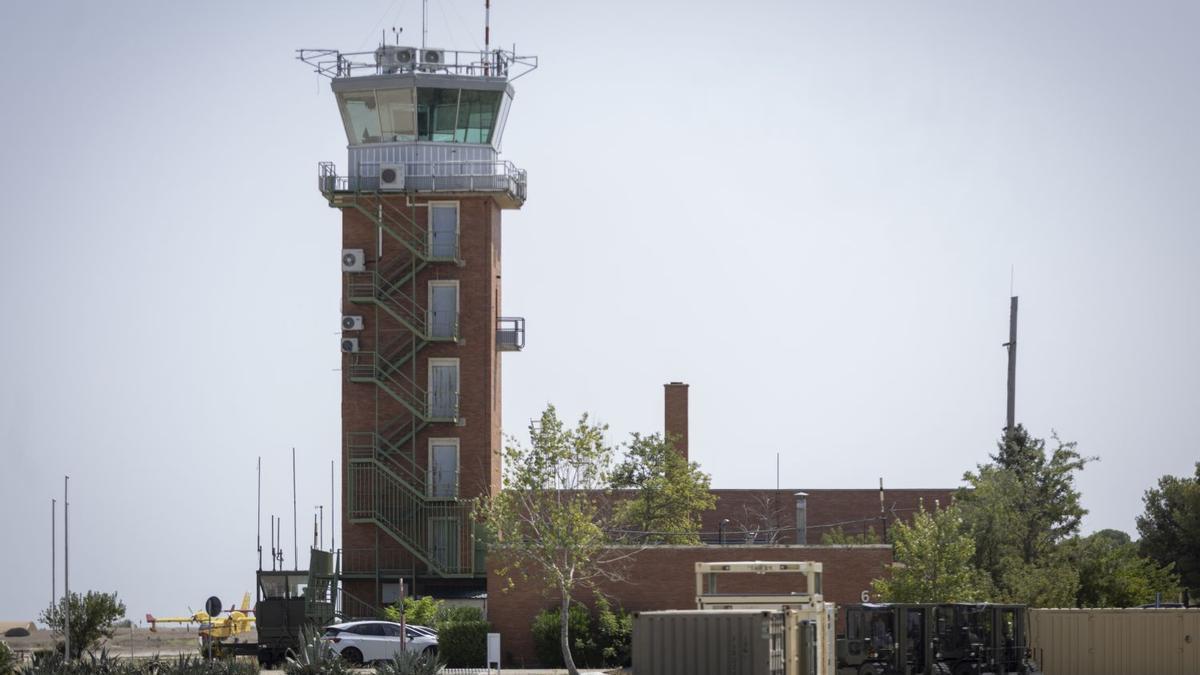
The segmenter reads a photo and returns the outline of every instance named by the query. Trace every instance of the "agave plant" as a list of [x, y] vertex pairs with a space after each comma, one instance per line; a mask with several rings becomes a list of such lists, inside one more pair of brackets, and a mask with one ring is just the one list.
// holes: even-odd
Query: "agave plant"
[[445, 666], [436, 655], [412, 652], [404, 650], [395, 654], [392, 660], [378, 664], [375, 669], [376, 675], [438, 675], [443, 672]]
[[8, 647], [7, 643], [0, 641], [0, 675], [11, 675], [15, 670], [15, 666], [16, 660], [13, 651]]
[[322, 640], [320, 634], [304, 629], [302, 633], [302, 639], [299, 651], [294, 655], [287, 658], [284, 670], [289, 675], [342, 675], [350, 672], [348, 666], [326, 641]]

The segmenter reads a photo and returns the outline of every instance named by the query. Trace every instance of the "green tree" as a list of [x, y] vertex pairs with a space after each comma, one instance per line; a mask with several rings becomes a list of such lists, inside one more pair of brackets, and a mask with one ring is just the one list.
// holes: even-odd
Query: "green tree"
[[559, 641], [564, 663], [571, 675], [579, 674], [572, 657], [568, 622], [571, 603], [581, 588], [593, 588], [599, 579], [622, 580], [625, 564], [637, 549], [612, 549], [609, 532], [613, 529], [610, 486], [613, 449], [604, 442], [605, 427], [591, 424], [585, 414], [574, 428], [565, 428], [552, 405], [547, 408], [537, 423], [530, 424], [530, 449], [514, 443], [504, 450], [503, 490], [478, 500], [476, 513], [487, 534], [490, 560], [497, 566], [497, 573], [512, 585], [516, 576], [541, 584], [547, 593], [557, 597], [559, 609]]
[[1162, 565], [1173, 564], [1182, 584], [1195, 597], [1200, 597], [1200, 461], [1195, 466], [1195, 477], [1183, 478], [1167, 475], [1159, 479], [1157, 487], [1146, 491], [1144, 496], [1145, 512], [1135, 520], [1140, 537], [1139, 548], [1142, 553]]
[[67, 612], [69, 608], [70, 638], [71, 658], [77, 658], [82, 655], [85, 649], [90, 651], [102, 637], [111, 638], [113, 634], [114, 622], [124, 617], [126, 609], [124, 603], [120, 602], [116, 593], [107, 593], [88, 591], [85, 596], [73, 592], [50, 606], [40, 614], [39, 620], [49, 626], [56, 636], [62, 637], [66, 634]]
[[879, 544], [884, 543], [873, 526], [868, 527], [867, 531], [856, 533], [846, 533], [842, 527], [838, 526], [822, 534], [821, 541], [821, 545], [860, 545]]
[[1150, 559], [1139, 555], [1138, 547], [1125, 532], [1109, 529], [1073, 541], [1069, 547], [1069, 554], [1079, 571], [1080, 585], [1077, 596], [1077, 605], [1083, 607], [1129, 607], [1153, 602], [1158, 592], [1167, 598], [1175, 598], [1179, 592], [1178, 581], [1170, 565], [1160, 566]]
[[632, 495], [618, 504], [614, 518], [627, 533], [626, 540], [638, 543], [671, 544], [698, 544], [702, 512], [716, 507], [716, 497], [710, 492], [710, 476], [701, 471], [697, 463], [687, 461], [674, 447], [673, 443], [658, 434], [643, 437], [635, 432], [625, 452], [625, 458], [613, 471], [612, 486], [616, 489], [633, 489]]
[[963, 602], [975, 600], [979, 594], [977, 573], [971, 564], [975, 546], [965, 530], [957, 507], [937, 508], [931, 512], [922, 506], [910, 523], [899, 522], [893, 530], [895, 563], [891, 577], [872, 581], [873, 590], [885, 602], [924, 603], [943, 602]]
[[988, 576], [989, 597], [994, 600], [1026, 603], [1035, 606], [1073, 606], [1078, 588], [1078, 574], [1060, 545], [1077, 533], [1082, 518], [1086, 513], [1075, 485], [1075, 474], [1095, 459], [1081, 456], [1073, 443], [1065, 443], [1053, 436], [1056, 446], [1048, 452], [1044, 440], [1031, 437], [1023, 426], [1018, 425], [1011, 437], [1001, 441], [992, 462], [965, 474], [966, 487], [959, 491], [955, 501], [961, 506], [965, 526], [975, 542], [974, 565]]

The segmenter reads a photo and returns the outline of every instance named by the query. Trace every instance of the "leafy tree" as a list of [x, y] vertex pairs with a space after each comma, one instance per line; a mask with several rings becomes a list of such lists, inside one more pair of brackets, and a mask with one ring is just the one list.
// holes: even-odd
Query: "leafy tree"
[[1018, 425], [1011, 436], [1001, 441], [992, 462], [964, 475], [967, 486], [956, 496], [965, 525], [976, 543], [972, 563], [988, 576], [989, 596], [994, 600], [1020, 602], [1036, 606], [1070, 606], [1074, 604], [1078, 587], [1078, 573], [1059, 546], [1077, 533], [1085, 511], [1080, 503], [1080, 495], [1075, 486], [1075, 474], [1095, 459], [1079, 455], [1075, 443], [1065, 443], [1053, 436], [1056, 446], [1048, 452], [1044, 440], [1031, 437], [1022, 425]]
[[69, 612], [71, 658], [79, 658], [86, 648], [89, 652], [102, 637], [111, 638], [113, 634], [114, 622], [124, 617], [126, 609], [124, 603], [120, 602], [116, 592], [110, 593], [88, 591], [85, 596], [73, 592], [50, 606], [40, 614], [39, 620], [49, 626], [55, 635], [60, 637], [65, 636], [68, 608]]
[[628, 533], [627, 540], [640, 543], [671, 544], [698, 544], [702, 512], [716, 507], [716, 497], [710, 492], [710, 476], [701, 471], [696, 461], [689, 463], [674, 447], [673, 443], [658, 434], [643, 437], [635, 432], [626, 450], [625, 460], [615, 467], [612, 478], [613, 488], [635, 490], [632, 496], [618, 505], [615, 519]]
[[1139, 544], [1140, 552], [1162, 565], [1173, 564], [1183, 586], [1189, 589], [1194, 598], [1200, 596], [1200, 462], [1197, 462], [1195, 477], [1183, 478], [1167, 475], [1159, 479], [1157, 487], [1146, 491], [1143, 499], [1145, 506], [1144, 514], [1136, 518], [1137, 528], [1141, 538]]
[[1178, 583], [1170, 565], [1160, 566], [1153, 561], [1138, 554], [1138, 547], [1125, 532], [1108, 529], [1074, 541], [1069, 546], [1069, 554], [1079, 571], [1080, 585], [1077, 597], [1077, 605], [1083, 607], [1127, 607], [1150, 603], [1158, 592], [1170, 599], [1178, 594]]
[[848, 533], [844, 531], [842, 527], [839, 526], [822, 534], [821, 545], [860, 545], [879, 544], [884, 543], [873, 526], [868, 527], [867, 531], [858, 533]]
[[591, 424], [585, 414], [574, 428], [565, 428], [552, 405], [548, 407], [538, 423], [530, 424], [531, 448], [525, 449], [514, 443], [504, 450], [503, 490], [477, 501], [476, 513], [487, 535], [490, 558], [497, 566], [497, 573], [511, 585], [518, 576], [540, 584], [549, 595], [557, 596], [559, 611], [559, 642], [565, 666], [571, 675], [579, 675], [572, 657], [569, 630], [569, 609], [576, 593], [601, 579], [622, 580], [625, 563], [637, 550], [612, 548], [608, 533], [613, 529], [610, 484], [613, 449], [604, 442], [605, 427]]
[[873, 590], [886, 602], [922, 603], [945, 602], [962, 602], [975, 600], [979, 594], [977, 571], [970, 565], [975, 546], [965, 530], [957, 507], [937, 508], [931, 512], [922, 506], [910, 523], [899, 522], [893, 531], [896, 563], [890, 578], [872, 581]]

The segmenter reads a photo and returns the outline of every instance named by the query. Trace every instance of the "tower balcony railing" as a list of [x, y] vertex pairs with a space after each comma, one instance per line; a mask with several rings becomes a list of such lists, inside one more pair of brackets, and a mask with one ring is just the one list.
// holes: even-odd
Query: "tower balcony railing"
[[318, 74], [334, 79], [353, 77], [388, 75], [451, 75], [463, 77], [494, 78], [514, 80], [536, 69], [538, 65], [538, 57], [531, 55], [520, 55], [504, 49], [471, 51], [465, 50], [431, 49], [385, 45], [371, 51], [347, 52], [331, 49], [298, 49], [298, 59], [312, 66]]
[[402, 180], [395, 181], [395, 187], [381, 187], [379, 175], [380, 167], [378, 163], [363, 162], [358, 167], [358, 175], [338, 176], [332, 162], [322, 162], [319, 167], [319, 189], [324, 194], [343, 192], [446, 193], [500, 192], [517, 207], [527, 199], [527, 172], [506, 160], [487, 161], [467, 160], [466, 161], [404, 162], [405, 174]]
[[522, 351], [525, 345], [525, 319], [521, 317], [501, 317], [497, 319], [496, 334], [497, 351]]

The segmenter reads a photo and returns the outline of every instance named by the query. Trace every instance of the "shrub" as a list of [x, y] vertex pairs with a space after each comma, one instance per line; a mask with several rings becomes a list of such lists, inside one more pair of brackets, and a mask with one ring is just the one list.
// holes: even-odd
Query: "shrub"
[[474, 621], [459, 621], [442, 624], [438, 633], [439, 652], [449, 667], [476, 668], [484, 666], [487, 658], [487, 635], [490, 625], [486, 622], [478, 620]]
[[445, 666], [437, 658], [405, 650], [396, 654], [392, 660], [378, 664], [375, 669], [376, 675], [437, 675], [443, 671]]
[[0, 675], [10, 675], [14, 672], [15, 664], [15, 656], [12, 651], [5, 642], [0, 641]]
[[[573, 658], [579, 667], [625, 666], [631, 663], [632, 616], [621, 609], [613, 610], [610, 603], [601, 596], [595, 601], [596, 615], [592, 616], [582, 603], [573, 603], [569, 610], [569, 637]], [[543, 666], [552, 667], [563, 667], [560, 643], [559, 613], [556, 608], [544, 610], [535, 617], [532, 627], [536, 655]]]
[[349, 668], [343, 659], [333, 651], [331, 645], [322, 639], [320, 634], [305, 628], [302, 632], [302, 639], [299, 651], [293, 656], [288, 656], [284, 669], [287, 675], [343, 675], [349, 672]]
[[478, 607], [450, 605], [442, 605], [437, 610], [434, 619], [434, 623], [429, 625], [436, 628], [440, 631], [440, 627], [446, 624], [460, 622], [480, 622], [484, 621], [482, 612]]
[[[543, 610], [535, 617], [532, 627], [532, 632], [535, 644], [535, 652], [540, 663], [546, 667], [564, 667], [560, 643], [560, 617], [558, 608]], [[573, 603], [568, 610], [568, 631], [571, 644], [572, 654], [577, 666], [589, 666], [594, 664], [594, 643], [590, 643], [591, 635], [590, 616], [585, 606], [579, 603]]]
[[600, 650], [600, 655], [604, 666], [631, 666], [631, 652], [632, 616], [619, 607], [614, 613], [609, 602], [602, 596], [596, 600], [596, 617], [597, 633], [596, 642]]
[[70, 636], [72, 656], [78, 658], [85, 649], [90, 649], [103, 637], [111, 638], [115, 621], [124, 617], [126, 609], [124, 603], [120, 602], [116, 593], [105, 593], [89, 591], [85, 595], [71, 593], [50, 606], [40, 614], [40, 619], [50, 627], [56, 636], [62, 636], [66, 627], [66, 620], [68, 609], [70, 617]]

